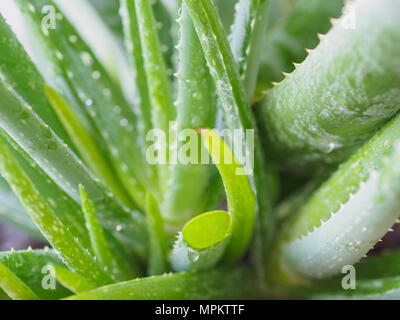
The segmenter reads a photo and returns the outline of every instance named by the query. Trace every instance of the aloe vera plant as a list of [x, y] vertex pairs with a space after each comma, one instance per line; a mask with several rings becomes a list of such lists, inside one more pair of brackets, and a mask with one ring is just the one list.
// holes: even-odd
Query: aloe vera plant
[[[87, 27], [76, 15], [80, 11], [60, 0], [15, 0], [26, 23], [27, 40], [16, 35], [5, 17], [0, 17], [0, 221], [22, 229], [50, 247], [0, 252], [0, 299], [258, 299], [269, 298], [400, 299], [399, 251], [394, 249], [371, 258], [369, 252], [393, 227], [400, 215], [400, 45], [400, 2], [396, 0], [356, 0], [343, 4], [341, 0], [240, 0], [236, 1], [190, 0], [108, 0], [79, 2], [92, 23]], [[354, 270], [354, 288], [342, 285], [345, 270]], [[298, 172], [304, 178], [300, 184], [287, 174]], [[95, 44], [96, 28], [106, 33]], [[108, 48], [114, 54], [101, 54]]]

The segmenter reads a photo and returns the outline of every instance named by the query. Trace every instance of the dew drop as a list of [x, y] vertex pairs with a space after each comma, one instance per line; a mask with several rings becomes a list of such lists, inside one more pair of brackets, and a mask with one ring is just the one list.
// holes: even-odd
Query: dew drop
[[75, 35], [70, 35], [69, 37], [69, 41], [72, 43], [76, 43], [77, 41], [77, 36]]
[[124, 127], [126, 127], [128, 124], [128, 120], [124, 118], [120, 120], [120, 125]]
[[92, 78], [97, 80], [100, 79], [101, 75], [102, 74], [98, 71], [94, 71], [92, 74]]
[[93, 63], [93, 59], [91, 55], [87, 52], [82, 52], [80, 55], [83, 63], [84, 63], [85, 66], [91, 66]]
[[189, 247], [188, 255], [188, 259], [192, 262], [194, 263], [198, 261], [200, 256], [200, 253], [199, 252], [194, 250], [190, 248]]

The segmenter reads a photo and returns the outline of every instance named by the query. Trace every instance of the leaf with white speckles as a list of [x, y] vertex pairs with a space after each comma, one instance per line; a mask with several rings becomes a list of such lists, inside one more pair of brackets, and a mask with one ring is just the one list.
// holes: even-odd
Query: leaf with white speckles
[[70, 291], [66, 289], [57, 283], [55, 290], [46, 290], [42, 285], [43, 277], [49, 274], [48, 272], [43, 273], [44, 268], [48, 266], [65, 266], [57, 256], [54, 251], [49, 249], [39, 250], [34, 250], [28, 249], [28, 250], [0, 252], [0, 261], [20, 279], [29, 286], [36, 295], [41, 299], [47, 300], [48, 299], [59, 299], [70, 295]]
[[100, 286], [111, 283], [111, 279], [98, 264], [91, 255], [87, 248], [84, 248], [76, 237], [71, 231], [57, 216], [52, 209], [42, 197], [34, 185], [25, 174], [17, 159], [13, 157], [6, 140], [3, 137], [0, 142], [0, 171], [22, 203], [28, 213], [32, 218], [37, 226], [49, 242], [55, 249], [66, 264], [73, 270], [87, 277]]
[[40, 233], [29, 216], [24, 209], [21, 204], [17, 197], [15, 196], [5, 180], [0, 177], [0, 220], [14, 225], [15, 226], [24, 230], [33, 236], [39, 239], [42, 237]]
[[[101, 149], [126, 189], [138, 206], [144, 207], [143, 199], [145, 194], [144, 187], [152, 188], [154, 179], [153, 174], [144, 156], [144, 138], [138, 132], [138, 125], [136, 113], [140, 112], [136, 105], [130, 106], [125, 99], [121, 91], [104, 69], [88, 46], [82, 39], [66, 17], [60, 12], [53, 0], [37, 0], [33, 1], [17, 0], [22, 12], [28, 21], [35, 38], [48, 60], [45, 65], [38, 63], [38, 68], [48, 69], [51, 65], [52, 72], [45, 80], [63, 95], [93, 133]], [[58, 19], [56, 29], [43, 29], [40, 22], [42, 18], [40, 9], [47, 5], [52, 5], [56, 10]]]
[[68, 298], [72, 300], [142, 300], [161, 300], [165, 299], [178, 300], [193, 299], [197, 300], [226, 299], [250, 299], [260, 295], [259, 287], [253, 276], [253, 270], [245, 267], [240, 267], [233, 269], [216, 269], [204, 272], [195, 272], [168, 274], [146, 278], [138, 279], [109, 286], [103, 287]]
[[338, 20], [334, 20], [332, 29], [325, 35], [321, 36], [321, 41], [315, 49], [311, 50], [305, 61], [268, 93], [263, 105], [259, 110], [263, 128], [269, 148], [269, 154], [281, 163], [315, 162], [324, 160], [337, 161], [343, 160], [357, 147], [369, 138], [399, 110], [400, 100], [400, 75], [399, 71], [400, 65], [400, 22], [398, 15], [400, 4], [398, 0], [364, 0], [349, 4], [349, 10], [353, 11], [356, 27], [348, 26], [348, 16], [344, 15]]
[[[182, 225], [195, 215], [202, 211], [204, 198], [212, 172], [212, 164], [201, 165], [200, 155], [207, 151], [201, 146], [200, 136], [193, 130], [201, 128], [210, 128], [215, 126], [217, 111], [217, 102], [214, 85], [196, 33], [187, 8], [184, 4], [181, 11], [181, 17], [177, 20], [180, 25], [180, 41], [178, 46], [179, 58], [178, 83], [177, 120], [177, 133], [178, 131], [176, 150], [184, 150], [188, 137], [193, 141], [197, 140], [195, 152], [191, 147], [185, 158], [190, 163], [181, 163], [180, 159], [176, 165], [171, 166], [171, 180], [163, 208], [163, 215], [170, 224]], [[192, 179], [187, 179], [188, 175]]]
[[244, 85], [249, 101], [251, 101], [254, 95], [257, 81], [262, 45], [262, 40], [264, 36], [268, 22], [269, 4], [269, 0], [240, 0], [235, 6], [235, 18], [230, 37], [230, 42], [234, 57], [239, 67], [239, 72], [243, 80]]
[[[243, 130], [243, 134], [247, 136], [246, 130], [253, 130], [254, 136], [254, 150], [251, 150], [249, 145], [244, 146], [243, 150], [248, 150], [249, 154], [254, 154], [254, 176], [250, 174], [250, 178], [254, 181], [257, 197], [259, 222], [257, 226], [262, 229], [264, 250], [260, 248], [256, 249], [258, 255], [263, 255], [266, 251], [272, 238], [274, 221], [271, 215], [271, 208], [276, 196], [277, 191], [275, 178], [273, 170], [264, 158], [261, 143], [258, 137], [258, 131], [256, 125], [254, 116], [249, 105], [245, 90], [240, 78], [237, 65], [235, 61], [227, 38], [215, 7], [211, 0], [204, 0], [200, 1], [192, 0], [184, 0], [187, 6], [197, 33], [212, 76], [215, 83], [220, 104], [224, 114], [224, 120], [227, 127], [231, 130]], [[259, 240], [258, 245], [261, 244]]]
[[64, 142], [69, 144], [70, 141], [62, 125], [51, 107], [43, 89], [44, 81], [22, 45], [17, 39], [15, 35], [2, 16], [0, 15], [0, 77], [5, 82], [9, 83], [20, 96], [29, 104], [42, 120], [48, 124]]
[[[2, 99], [2, 105], [0, 109], [0, 124], [11, 138], [22, 148], [48, 176], [52, 180], [70, 197], [79, 204], [79, 184], [84, 185], [94, 204], [104, 226], [118, 238], [128, 241], [142, 254], [145, 250], [146, 231], [144, 224], [144, 219], [139, 212], [131, 212], [120, 204], [113, 196], [108, 194], [102, 186], [76, 157], [67, 146], [63, 144], [50, 128], [41, 121], [32, 110], [11, 88], [0, 81], [0, 95]], [[125, 227], [117, 231], [117, 225]]]
[[323, 184], [299, 210], [297, 214], [288, 226], [290, 232], [283, 237], [282, 252], [285, 263], [300, 274], [314, 278], [323, 278], [340, 273], [342, 266], [353, 264], [359, 260], [374, 246], [377, 241], [385, 235], [400, 215], [400, 191], [398, 183], [400, 177], [400, 173], [398, 165], [400, 157], [400, 117], [397, 116], [380, 131], [346, 162]]

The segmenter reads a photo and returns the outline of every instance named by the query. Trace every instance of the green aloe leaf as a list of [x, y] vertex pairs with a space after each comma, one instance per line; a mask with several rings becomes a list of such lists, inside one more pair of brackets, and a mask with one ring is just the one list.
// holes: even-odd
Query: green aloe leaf
[[[200, 137], [193, 129], [208, 127], [213, 127], [216, 121], [216, 98], [214, 93], [215, 89], [206, 61], [202, 53], [202, 49], [188, 11], [186, 5], [183, 5], [178, 23], [180, 24], [180, 38], [178, 47], [179, 55], [179, 69], [177, 75], [179, 88], [177, 106], [177, 139], [175, 147], [178, 153], [177, 164], [172, 166], [170, 187], [163, 208], [165, 219], [172, 224], [181, 225], [200, 212], [207, 186], [211, 178], [212, 166], [201, 164], [200, 156], [205, 150], [201, 144]], [[182, 150], [186, 151], [186, 143], [190, 144], [189, 154], [183, 154]], [[186, 178], [191, 175], [191, 179]]]
[[66, 268], [58, 265], [54, 266], [57, 281], [61, 283], [64, 287], [69, 289], [71, 291], [76, 294], [85, 292], [96, 288], [96, 285], [87, 280], [86, 278], [80, 275], [76, 274], [72, 272]]
[[400, 296], [400, 277], [390, 277], [386, 278], [378, 278], [357, 280], [355, 289], [344, 290], [341, 285], [341, 279], [333, 281], [324, 282], [318, 285], [318, 284], [313, 287], [300, 287], [290, 288], [291, 296], [298, 299], [331, 300], [398, 300]]
[[132, 207], [132, 202], [121, 185], [119, 181], [115, 178], [115, 174], [110, 167], [103, 155], [100, 149], [92, 135], [87, 129], [76, 113], [62, 96], [49, 86], [45, 86], [45, 91], [54, 109], [67, 131], [84, 160], [90, 168], [115, 195], [124, 202], [127, 206]]
[[263, 296], [255, 279], [253, 274], [253, 270], [243, 267], [239, 267], [232, 270], [224, 269], [218, 269], [202, 272], [177, 273], [138, 279], [97, 289], [78, 295], [69, 297], [72, 300], [108, 300], [112, 299], [119, 300], [138, 300], [142, 299], [151, 300], [169, 299], [173, 300], [198, 299], [204, 300], [215, 299], [244, 299], [259, 298]]
[[111, 276], [113, 280], [120, 281], [132, 278], [132, 274], [129, 269], [129, 266], [125, 264], [120, 264], [121, 260], [117, 259], [112, 252], [110, 247], [106, 239], [103, 228], [96, 215], [93, 204], [82, 185], [80, 185], [80, 193], [82, 208], [85, 218], [87, 230], [88, 230], [91, 243], [95, 256], [98, 262]]
[[254, 180], [257, 193], [258, 211], [259, 222], [256, 229], [261, 229], [263, 236], [262, 243], [260, 243], [260, 237], [258, 237], [256, 246], [263, 246], [263, 248], [256, 249], [262, 256], [268, 249], [273, 233], [273, 220], [270, 214], [272, 204], [276, 196], [276, 182], [274, 174], [272, 170], [264, 158], [256, 127], [255, 120], [251, 110], [249, 106], [245, 90], [240, 78], [237, 65], [233, 57], [231, 49], [215, 7], [211, 0], [203, 0], [199, 1], [191, 0], [184, 0], [188, 7], [206, 59], [209, 65], [210, 71], [215, 83], [220, 103], [224, 113], [224, 120], [228, 128], [232, 130], [239, 130], [243, 131], [244, 136], [248, 137], [249, 131], [254, 134], [254, 150], [247, 143], [242, 150], [246, 150], [246, 154], [254, 154]]
[[[37, 191], [63, 224], [68, 225], [71, 232], [76, 236], [82, 246], [86, 248], [90, 248], [90, 244], [86, 229], [84, 225], [84, 220], [81, 213], [79, 205], [77, 204], [45, 173], [39, 167], [3, 130], [0, 130], [0, 138], [7, 147], [12, 156], [12, 157], [21, 168], [26, 176], [32, 183]], [[23, 204], [22, 198], [19, 198], [19, 202]], [[64, 201], [56, 201], [56, 199], [61, 199]]]
[[173, 58], [174, 54], [174, 26], [175, 22], [171, 16], [171, 15], [163, 0], [156, 0], [152, 2], [152, 7], [160, 40], [161, 50], [163, 52], [164, 60], [166, 64], [168, 76], [173, 77], [174, 62]]
[[24, 230], [33, 236], [40, 239], [41, 235], [40, 233], [18, 199], [14, 194], [7, 183], [3, 178], [0, 178], [0, 219], [15, 226]]
[[396, 45], [400, 40], [400, 23], [398, 16], [400, 5], [398, 1], [386, 0], [379, 3], [373, 0], [367, 0], [350, 4], [357, 27], [348, 26], [348, 16], [344, 15], [341, 19], [332, 21], [334, 25], [327, 35], [321, 36], [321, 42], [314, 50], [310, 50], [308, 56], [304, 62], [296, 67], [295, 71], [268, 93], [264, 103], [260, 110], [260, 116], [265, 133], [271, 156], [281, 163], [328, 161], [338, 161], [346, 158], [348, 154], [365, 141], [378, 129], [382, 126], [399, 110], [400, 92], [400, 75], [397, 71], [400, 65], [400, 48]]
[[158, 205], [154, 197], [149, 193], [147, 195], [147, 224], [150, 242], [149, 249], [149, 257], [148, 274], [151, 275], [163, 274], [168, 270], [167, 255], [167, 240], [164, 228], [164, 222], [161, 214], [159, 210]]
[[227, 211], [214, 211], [202, 214], [194, 218], [186, 224], [175, 243], [171, 259], [171, 263], [175, 271], [186, 271], [190, 270], [194, 271], [208, 269], [213, 267], [220, 261], [224, 254], [228, 244], [232, 229], [232, 217]]
[[343, 5], [343, 0], [330, 0], [326, 1], [314, 0], [298, 0], [292, 1], [270, 0], [271, 7], [268, 26], [264, 38], [261, 42], [262, 46], [261, 55], [261, 63], [259, 75], [259, 86], [263, 88], [269, 88], [271, 81], [277, 82], [283, 80], [285, 76], [281, 72], [291, 72], [295, 69], [293, 62], [300, 63], [306, 58], [307, 53], [303, 48], [315, 48], [319, 42], [318, 33], [323, 34], [327, 33], [331, 27], [330, 18], [336, 18], [340, 16]]
[[[21, 10], [27, 18], [41, 48], [47, 55], [47, 63], [54, 71], [46, 81], [53, 84], [56, 78], [55, 89], [60, 92], [82, 117], [89, 124], [105, 153], [105, 157], [109, 159], [120, 180], [135, 202], [143, 208], [144, 190], [144, 185], [150, 186], [153, 180], [151, 171], [146, 161], [143, 153], [144, 139], [139, 138], [135, 110], [136, 106], [130, 106], [125, 99], [117, 86], [98, 61], [93, 53], [64, 15], [60, 12], [54, 2], [50, 0], [40, 0], [30, 1], [33, 10], [30, 10], [26, 0], [18, 0]], [[46, 5], [52, 5], [61, 19], [57, 20], [57, 27], [53, 29], [43, 29], [40, 22], [42, 18], [40, 14], [41, 8]]]
[[389, 123], [337, 170], [311, 197], [301, 208], [290, 224], [290, 230], [283, 239], [282, 251], [285, 262], [283, 264], [303, 275], [314, 278], [323, 278], [333, 275], [338, 274], [344, 265], [351, 265], [360, 260], [391, 227], [399, 216], [399, 189], [398, 185], [399, 171], [398, 163], [400, 155], [399, 142], [400, 117], [396, 117]]
[[231, 32], [230, 39], [233, 55], [239, 66], [239, 72], [243, 80], [244, 85], [249, 101], [253, 98], [255, 91], [258, 75], [262, 45], [262, 41], [265, 33], [268, 22], [269, 4], [269, 0], [259, 0], [255, 1], [249, 0], [241, 0], [235, 6], [236, 10], [235, 19]]
[[106, 284], [111, 282], [108, 277], [91, 256], [88, 250], [83, 247], [72, 233], [68, 227], [61, 222], [52, 209], [42, 197], [33, 184], [26, 175], [16, 159], [13, 156], [3, 138], [0, 144], [0, 157], [1, 173], [12, 188], [14, 192], [19, 198], [27, 211], [43, 234], [52, 246], [58, 251], [60, 255], [69, 267], [87, 277], [99, 285]]
[[333, 279], [318, 283], [313, 287], [306, 287], [292, 288], [295, 295], [306, 298], [323, 299], [396, 299], [400, 298], [400, 269], [398, 264], [400, 257], [400, 251], [396, 249], [366, 258], [354, 265], [355, 289], [349, 290], [343, 290], [342, 283], [346, 274], [339, 275]]
[[18, 40], [2, 16], [0, 14], [0, 45], [1, 49], [0, 60], [0, 76], [3, 81], [9, 83], [20, 96], [24, 97], [25, 100], [33, 109], [43, 121], [50, 125], [59, 137], [69, 144], [70, 141], [63, 127], [52, 109], [43, 89], [44, 81], [22, 45]]
[[[143, 217], [137, 212], [132, 212], [122, 206], [112, 195], [108, 194], [102, 186], [76, 157], [67, 146], [63, 144], [50, 128], [39, 119], [30, 106], [25, 103], [11, 88], [0, 81], [0, 94], [3, 106], [0, 110], [0, 124], [11, 138], [34, 160], [37, 165], [45, 171], [48, 176], [70, 196], [75, 202], [79, 203], [79, 184], [84, 185], [90, 197], [94, 200], [94, 204], [104, 226], [118, 238], [123, 238], [128, 241], [142, 254], [145, 249], [145, 240], [146, 234]], [[57, 205], [65, 205], [61, 203]]]
[[254, 231], [255, 214], [256, 210], [255, 195], [250, 183], [249, 179], [246, 175], [240, 174], [245, 170], [242, 166], [236, 159], [232, 152], [225, 142], [221, 139], [211, 129], [202, 129], [201, 133], [204, 145], [208, 150], [218, 169], [222, 179], [225, 189], [228, 205], [228, 210], [232, 218], [232, 229], [230, 239], [224, 255], [224, 261], [231, 263], [237, 262], [243, 255], [248, 247]]
[[[153, 124], [153, 128], [162, 130], [166, 137], [166, 141], [169, 141], [170, 123], [175, 117], [175, 112], [171, 90], [171, 85], [163, 55], [157, 29], [157, 25], [151, 4], [149, 0], [135, 0], [135, 5], [141, 43], [143, 53], [144, 67], [146, 72], [148, 85], [150, 96]], [[160, 170], [159, 175], [161, 191], [167, 190], [167, 182], [169, 177], [168, 166], [164, 164], [159, 166]], [[169, 159], [169, 149], [167, 145], [160, 144], [161, 152], [165, 153], [167, 162]]]
[[134, 83], [136, 94], [140, 101], [139, 105], [141, 112], [140, 114], [142, 123], [142, 135], [145, 136], [149, 130], [151, 130], [153, 126], [152, 122], [150, 93], [148, 85], [141, 39], [140, 40], [140, 35], [138, 22], [135, 5], [135, 1], [125, 0], [121, 0], [121, 8], [120, 12], [124, 27], [124, 31], [125, 45], [129, 55], [134, 76]]
[[49, 275], [47, 267], [65, 266], [57, 256], [57, 254], [52, 250], [47, 248], [43, 250], [30, 250], [32, 249], [17, 251], [0, 252], [0, 262], [4, 265], [29, 287], [41, 299], [59, 299], [67, 296], [71, 294], [71, 292], [61, 285], [56, 284], [55, 288], [47, 287], [43, 286], [43, 283], [48, 284], [45, 277]]
[[17, 300], [39, 300], [38, 296], [28, 287], [12, 272], [3, 264], [0, 261], [0, 288], [4, 290], [12, 299]]

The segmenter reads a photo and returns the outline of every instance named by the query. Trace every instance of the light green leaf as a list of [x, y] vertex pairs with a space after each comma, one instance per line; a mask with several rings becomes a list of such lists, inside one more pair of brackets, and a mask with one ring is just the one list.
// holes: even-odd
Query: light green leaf
[[269, 4], [269, 0], [241, 0], [235, 5], [236, 11], [235, 20], [231, 30], [230, 41], [234, 57], [239, 67], [239, 72], [243, 80], [244, 85], [249, 101], [251, 101], [254, 95], [259, 71], [262, 42], [268, 22]]
[[232, 218], [232, 226], [231, 237], [225, 252], [224, 261], [231, 263], [238, 261], [243, 255], [248, 247], [254, 231], [255, 213], [256, 209], [255, 204], [255, 195], [250, 184], [249, 178], [243, 174], [244, 170], [242, 166], [236, 159], [229, 147], [211, 129], [202, 129], [201, 134], [203, 139], [203, 143], [209, 152], [217, 167], [222, 178], [226, 193], [228, 205], [228, 210]]
[[68, 227], [61, 222], [47, 203], [41, 196], [11, 153], [3, 137], [0, 142], [0, 171], [22, 203], [27, 211], [43, 234], [49, 242], [58, 252], [69, 267], [87, 277], [99, 285], [112, 282], [104, 272], [95, 262], [88, 251], [83, 248], [75, 237], [68, 228]]
[[9, 83], [19, 95], [23, 97], [25, 101], [29, 104], [42, 120], [48, 124], [64, 142], [70, 144], [70, 140], [48, 101], [43, 89], [44, 81], [22, 45], [18, 40], [2, 16], [0, 14], [0, 46], [1, 50], [0, 59], [0, 76], [3, 82]]
[[166, 272], [168, 268], [167, 257], [167, 240], [164, 228], [164, 222], [160, 212], [156, 201], [152, 195], [149, 192], [147, 195], [147, 216], [147, 225], [150, 242], [149, 249], [149, 253], [148, 274], [153, 275], [162, 274]]
[[[170, 123], [175, 117], [175, 111], [172, 98], [171, 86], [162, 52], [159, 38], [157, 30], [157, 24], [155, 20], [151, 5], [149, 0], [134, 0], [135, 5], [141, 43], [143, 52], [144, 66], [146, 72], [148, 85], [150, 96], [153, 124], [153, 128], [162, 130], [166, 137], [166, 141], [169, 141]], [[159, 178], [161, 191], [166, 191], [168, 178], [169, 174], [167, 165], [161, 165], [159, 168]], [[167, 162], [169, 159], [169, 153], [168, 146], [161, 144], [161, 148], [160, 152], [165, 152]]]
[[24, 230], [33, 236], [40, 239], [41, 235], [40, 233], [27, 213], [16, 196], [15, 196], [5, 180], [2, 178], [0, 178], [0, 219], [5, 222], [13, 225]]
[[342, 162], [399, 111], [400, 93], [399, 83], [400, 79], [400, 48], [396, 45], [400, 40], [400, 21], [398, 17], [400, 2], [393, 0], [366, 0], [349, 3], [346, 9], [354, 12], [356, 27], [349, 32], [347, 15], [343, 14], [339, 20], [333, 20], [333, 25], [329, 32], [321, 37], [321, 41], [315, 49], [309, 51], [307, 59], [302, 63], [280, 83], [268, 93], [264, 102], [259, 111], [260, 123], [265, 135], [265, 143], [269, 148], [270, 156], [282, 165], [327, 161], [332, 162]]
[[[52, 0], [38, 0], [32, 1], [18, 0], [21, 10], [26, 18], [30, 23], [30, 27], [42, 49], [47, 55], [46, 66], [51, 65], [53, 72], [46, 79], [56, 90], [62, 94], [79, 115], [89, 124], [88, 128], [92, 131], [103, 151], [117, 173], [119, 178], [138, 206], [144, 207], [144, 186], [150, 186], [153, 180], [152, 173], [144, 156], [144, 141], [138, 132], [135, 110], [136, 106], [130, 106], [122, 95], [121, 91], [104, 69], [90, 49]], [[52, 5], [61, 19], [57, 19], [57, 27], [53, 29], [43, 29], [41, 25], [41, 8], [47, 5]], [[34, 9], [29, 11], [28, 1]]]
[[282, 239], [282, 251], [285, 265], [302, 275], [313, 278], [325, 278], [339, 273], [344, 265], [351, 265], [360, 260], [391, 227], [399, 216], [400, 192], [398, 181], [400, 174], [398, 163], [400, 156], [400, 137], [399, 133], [400, 123], [400, 118], [396, 117], [389, 123], [337, 170], [312, 196], [299, 210], [298, 214], [294, 218]]
[[67, 296], [71, 294], [71, 292], [62, 286], [57, 284], [54, 290], [50, 288], [46, 289], [43, 285], [43, 281], [47, 283], [45, 276], [49, 277], [48, 267], [64, 266], [53, 250], [46, 249], [42, 250], [30, 250], [32, 249], [17, 251], [0, 252], [0, 262], [2, 263], [29, 287], [41, 299], [59, 299]]
[[[177, 103], [177, 134], [175, 147], [178, 152], [178, 163], [172, 166], [171, 181], [163, 208], [164, 217], [170, 224], [182, 225], [195, 215], [200, 213], [212, 170], [212, 165], [201, 165], [200, 154], [205, 151], [201, 144], [200, 137], [194, 130], [189, 131], [185, 129], [195, 129], [214, 126], [217, 114], [215, 88], [199, 41], [186, 5], [183, 4], [181, 16], [178, 20], [180, 27], [180, 42], [178, 46], [179, 56], [178, 84], [179, 88], [179, 97]], [[188, 150], [184, 147], [186, 143], [195, 143], [197, 139], [196, 144]], [[188, 151], [185, 156], [181, 150]], [[190, 163], [182, 163], [183, 159]], [[192, 179], [187, 179], [188, 175]]]
[[336, 18], [340, 16], [343, 5], [343, 0], [330, 0], [326, 1], [316, 0], [298, 0], [292, 1], [270, 0], [271, 5], [267, 30], [262, 41], [262, 60], [259, 75], [259, 85], [262, 89], [271, 88], [271, 81], [277, 82], [282, 80], [286, 77], [282, 72], [292, 72], [295, 68], [293, 62], [298, 63], [302, 62], [306, 58], [307, 52], [303, 48], [314, 48], [319, 44], [318, 33], [323, 34], [327, 33], [331, 27], [330, 18]]
[[[39, 119], [30, 106], [25, 103], [11, 88], [0, 81], [0, 94], [2, 101], [2, 105], [0, 109], [0, 124], [11, 138], [45, 171], [48, 176], [70, 196], [77, 204], [79, 200], [79, 184], [84, 185], [89, 195], [94, 201], [94, 205], [103, 225], [119, 239], [123, 238], [134, 246], [140, 254], [144, 253], [146, 234], [143, 217], [137, 212], [131, 212], [122, 206], [112, 195], [108, 194], [102, 186], [76, 157], [67, 146], [63, 144], [50, 128]], [[43, 193], [43, 195], [51, 194], [51, 190]], [[52, 207], [65, 204], [56, 204]], [[31, 179], [34, 184], [36, 179]]]
[[212, 268], [220, 261], [224, 254], [230, 238], [232, 227], [232, 219], [230, 214], [225, 211], [215, 211], [202, 214], [194, 218], [186, 224], [175, 243], [171, 259], [171, 263], [175, 271], [202, 270]]
[[237, 299], [251, 299], [263, 297], [264, 295], [260, 290], [257, 282], [254, 277], [254, 271], [245, 267], [238, 267], [232, 270], [224, 269], [218, 269], [202, 272], [177, 273], [138, 279], [97, 289], [78, 295], [70, 297], [71, 300], [160, 300], [164, 299], [173, 300], [188, 300]]
[[96, 288], [96, 285], [92, 283], [82, 276], [74, 273], [67, 269], [61, 266], [56, 265], [54, 267], [57, 281], [61, 283], [64, 287], [69, 289], [71, 291], [76, 294], [85, 292]]
[[105, 237], [103, 229], [95, 213], [92, 201], [91, 201], [82, 185], [80, 185], [80, 194], [83, 212], [85, 217], [86, 225], [90, 238], [92, 247], [97, 261], [111, 276], [113, 280], [120, 281], [132, 278], [132, 275], [128, 266], [120, 263], [121, 261], [115, 258]]
[[49, 86], [45, 85], [45, 91], [51, 103], [53, 108], [66, 129], [83, 159], [87, 163], [90, 168], [115, 195], [124, 202], [127, 206], [132, 207], [133, 205], [131, 200], [119, 182], [115, 177], [115, 173], [114, 173], [105, 159], [103, 154], [92, 135], [79, 118], [75, 111], [71, 108], [67, 101], [57, 92]]
[[219, 98], [220, 104], [224, 112], [224, 120], [228, 128], [232, 130], [239, 129], [247, 137], [249, 133], [245, 130], [251, 130], [254, 135], [254, 150], [247, 144], [242, 148], [250, 154], [254, 154], [254, 182], [257, 193], [258, 211], [259, 222], [256, 227], [263, 233], [262, 245], [259, 236], [256, 239], [256, 250], [260, 256], [255, 259], [260, 261], [268, 249], [273, 235], [273, 220], [271, 216], [271, 207], [273, 202], [276, 197], [277, 188], [274, 173], [264, 158], [262, 148], [259, 140], [254, 117], [248, 103], [245, 90], [240, 78], [237, 64], [236, 64], [228, 41], [217, 13], [216, 9], [211, 0], [184, 0], [188, 8], [210, 69], [211, 74], [214, 80]]
[[40, 298], [28, 287], [13, 273], [3, 264], [0, 261], [0, 288], [4, 290], [12, 299], [17, 300], [37, 300]]

